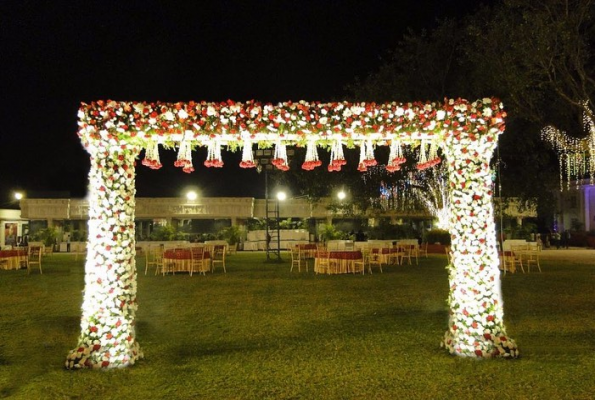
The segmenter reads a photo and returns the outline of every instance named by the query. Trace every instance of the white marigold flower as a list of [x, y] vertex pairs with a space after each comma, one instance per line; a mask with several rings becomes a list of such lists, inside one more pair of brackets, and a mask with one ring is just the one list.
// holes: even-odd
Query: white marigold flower
[[208, 106], [207, 109], [207, 115], [210, 116], [214, 116], [216, 114], [215, 109], [213, 106]]
[[396, 111], [396, 116], [403, 116], [404, 114], [404, 109], [402, 107], [398, 107]]
[[320, 117], [319, 123], [324, 124], [322, 125], [327, 124], [328, 120], [328, 118], [326, 117], [322, 117], [321, 119]]
[[484, 104], [489, 104], [491, 103], [491, 99], [489, 98], [483, 98], [482, 101]]
[[492, 109], [489, 107], [484, 107], [482, 115], [486, 117], [491, 117], [493, 113], [492, 114]]
[[186, 119], [188, 116], [187, 112], [183, 109], [180, 109], [178, 113], [178, 117], [181, 119]]
[[438, 110], [436, 114], [436, 119], [439, 121], [444, 119], [446, 115], [446, 112], [443, 110]]
[[173, 121], [175, 117], [174, 118], [174, 114], [170, 111], [167, 111], [164, 115], [164, 119], [168, 120], [169, 121]]
[[349, 108], [345, 108], [345, 109], [342, 114], [343, 116], [343, 117], [347, 118], [352, 116], [353, 115], [351, 110]]

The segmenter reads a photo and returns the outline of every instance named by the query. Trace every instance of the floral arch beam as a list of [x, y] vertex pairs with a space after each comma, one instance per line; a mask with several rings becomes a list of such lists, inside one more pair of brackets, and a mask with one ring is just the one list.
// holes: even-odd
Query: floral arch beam
[[66, 368], [116, 368], [130, 365], [143, 356], [135, 335], [136, 288], [137, 280], [134, 233], [135, 177], [136, 158], [145, 149], [143, 164], [152, 168], [160, 168], [159, 146], [179, 149], [176, 164], [186, 172], [193, 172], [192, 150], [199, 146], [208, 148], [207, 167], [222, 167], [221, 146], [236, 150], [243, 147], [241, 167], [254, 168], [252, 146], [275, 147], [276, 159], [273, 163], [280, 169], [288, 169], [285, 146], [291, 145], [308, 147], [303, 169], [312, 169], [320, 166], [316, 148], [321, 147], [331, 151], [330, 171], [339, 170], [344, 163], [343, 147], [361, 147], [361, 169], [375, 164], [374, 151], [375, 146], [390, 146], [391, 159], [386, 161], [388, 171], [395, 171], [404, 160], [401, 145], [420, 147], [419, 169], [434, 165], [438, 160], [437, 149], [441, 148], [448, 164], [450, 189], [452, 252], [453, 264], [450, 268], [450, 322], [443, 343], [450, 353], [470, 357], [517, 357], [515, 342], [507, 337], [503, 322], [503, 306], [500, 289], [500, 276], [492, 202], [492, 182], [489, 162], [499, 136], [504, 130], [504, 112], [499, 99], [486, 98], [473, 102], [449, 99], [441, 103], [349, 103], [287, 102], [274, 105], [250, 101], [243, 103], [229, 101], [221, 103], [196, 102], [162, 103], [99, 101], [81, 105], [79, 112], [79, 137], [91, 157], [89, 232], [85, 285], [79, 342], [67, 357]]

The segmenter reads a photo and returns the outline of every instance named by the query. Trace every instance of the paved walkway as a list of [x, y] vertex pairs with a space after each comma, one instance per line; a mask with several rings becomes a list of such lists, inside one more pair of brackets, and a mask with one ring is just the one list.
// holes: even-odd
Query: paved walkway
[[561, 249], [551, 248], [542, 250], [540, 256], [542, 260], [557, 260], [572, 261], [577, 263], [586, 264], [591, 264], [595, 266], [595, 249], [575, 248], [565, 249]]

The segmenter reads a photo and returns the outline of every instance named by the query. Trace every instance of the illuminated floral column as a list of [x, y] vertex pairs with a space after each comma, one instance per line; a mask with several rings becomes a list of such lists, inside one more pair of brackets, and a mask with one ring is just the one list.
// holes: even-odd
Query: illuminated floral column
[[519, 355], [515, 342], [507, 336], [503, 321], [503, 304], [501, 295], [499, 261], [496, 243], [496, 233], [492, 200], [492, 180], [489, 162], [496, 145], [498, 130], [493, 129], [487, 133], [482, 127], [479, 132], [468, 126], [460, 130], [447, 134], [445, 138], [444, 151], [447, 159], [450, 185], [450, 203], [451, 209], [450, 226], [452, 253], [449, 277], [450, 288], [449, 301], [450, 310], [449, 327], [445, 335], [443, 344], [451, 354], [462, 356], [479, 358], [500, 357], [514, 358]]
[[135, 260], [135, 233], [134, 216], [135, 194], [135, 159], [140, 149], [134, 146], [119, 144], [112, 136], [103, 134], [88, 142], [84, 141], [85, 146], [91, 155], [91, 169], [89, 175], [89, 235], [85, 275], [85, 286], [82, 310], [81, 331], [77, 348], [71, 351], [67, 358], [66, 365], [67, 369], [80, 368], [109, 368], [124, 367], [132, 364], [142, 356], [135, 338], [135, 322], [137, 279]]

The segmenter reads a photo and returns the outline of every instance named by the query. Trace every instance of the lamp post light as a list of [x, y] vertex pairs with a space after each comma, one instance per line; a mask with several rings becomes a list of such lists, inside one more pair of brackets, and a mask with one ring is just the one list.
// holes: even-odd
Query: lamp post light
[[338, 200], [343, 201], [346, 197], [346, 193], [342, 190], [337, 193]]
[[24, 196], [23, 197], [23, 193], [19, 192], [15, 192], [14, 194], [14, 198], [18, 201], [22, 200]]

